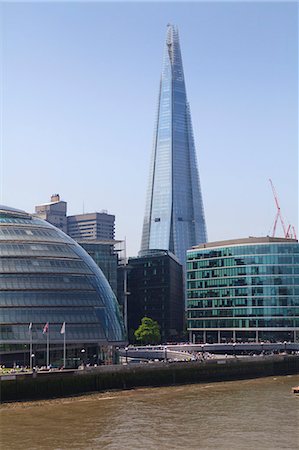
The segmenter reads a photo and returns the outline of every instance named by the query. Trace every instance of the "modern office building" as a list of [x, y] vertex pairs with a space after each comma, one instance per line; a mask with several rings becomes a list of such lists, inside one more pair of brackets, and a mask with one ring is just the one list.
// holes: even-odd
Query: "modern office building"
[[92, 257], [95, 262], [100, 268], [107, 279], [116, 297], [118, 288], [117, 283], [117, 279], [118, 263], [119, 259], [117, 250], [115, 248], [116, 243], [118, 243], [121, 241], [109, 240], [111, 241], [87, 240], [77, 240], [80, 246]]
[[60, 200], [59, 194], [53, 194], [51, 198], [50, 202], [35, 206], [35, 213], [34, 215], [42, 219], [47, 221], [55, 226], [67, 234], [67, 202]]
[[168, 25], [159, 95], [157, 116], [154, 135], [153, 151], [151, 161], [140, 255], [149, 249], [163, 249], [168, 250], [176, 255], [181, 263], [185, 265], [187, 249], [197, 244], [206, 242], [207, 238], [204, 213], [191, 120], [190, 109], [187, 99], [178, 32], [176, 27]]
[[291, 239], [269, 237], [249, 238], [209, 243], [194, 247], [187, 252], [187, 280], [188, 328], [190, 341], [197, 342], [276, 341], [299, 341], [299, 245], [297, 240]]
[[78, 240], [110, 240], [114, 239], [115, 235], [115, 216], [107, 213], [108, 212], [104, 211], [99, 213], [98, 212], [92, 213], [82, 214], [70, 216], [67, 217], [67, 232], [73, 239]]
[[0, 340], [1, 361], [5, 364], [15, 363], [29, 365], [29, 347], [31, 338], [36, 364], [46, 364], [46, 342], [48, 337], [50, 350], [50, 360], [52, 364], [61, 364], [63, 337], [61, 333], [62, 325], [65, 321], [65, 331], [67, 346], [67, 361], [74, 363], [83, 357], [91, 362], [96, 362], [103, 358], [105, 349], [124, 343], [124, 329], [116, 298], [103, 274], [90, 256], [71, 238], [49, 223], [22, 211], [1, 206], [0, 211]]
[[56, 194], [51, 196], [51, 202], [36, 206], [34, 216], [38, 217], [47, 221], [68, 234], [81, 245], [94, 260], [103, 272], [112, 288], [113, 292], [117, 295], [117, 264], [118, 266], [117, 252], [114, 246], [122, 241], [114, 241], [115, 216], [111, 215], [106, 212], [96, 213], [98, 212], [71, 216], [67, 216], [67, 203], [60, 200], [60, 195]]
[[129, 258], [127, 271], [128, 271], [128, 323], [129, 336], [132, 340], [133, 333], [139, 326], [142, 318], [146, 316], [151, 318], [159, 323], [161, 331], [162, 342], [171, 341], [182, 339], [184, 324], [184, 301], [183, 278], [183, 269], [177, 258], [167, 250], [150, 250], [146, 256], [133, 258]]

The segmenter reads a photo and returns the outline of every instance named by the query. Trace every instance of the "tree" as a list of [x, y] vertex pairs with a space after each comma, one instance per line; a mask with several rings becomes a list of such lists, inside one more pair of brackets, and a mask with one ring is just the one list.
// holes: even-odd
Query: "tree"
[[136, 341], [137, 341], [143, 344], [156, 344], [160, 343], [161, 339], [160, 328], [159, 323], [148, 317], [144, 317], [141, 321], [141, 324], [135, 332], [134, 334]]

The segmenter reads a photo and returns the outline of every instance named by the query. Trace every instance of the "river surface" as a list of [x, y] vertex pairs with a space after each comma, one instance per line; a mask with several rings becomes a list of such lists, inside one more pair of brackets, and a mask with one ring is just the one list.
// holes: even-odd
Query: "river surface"
[[299, 397], [291, 392], [292, 386], [299, 385], [299, 376], [286, 376], [251, 380], [157, 388], [149, 388], [126, 391], [99, 393], [72, 398], [46, 401], [6, 404], [1, 407], [0, 431], [1, 435], [1, 449], [6, 450], [15, 449], [112, 449], [130, 450], [219, 449], [232, 450], [299, 449]]

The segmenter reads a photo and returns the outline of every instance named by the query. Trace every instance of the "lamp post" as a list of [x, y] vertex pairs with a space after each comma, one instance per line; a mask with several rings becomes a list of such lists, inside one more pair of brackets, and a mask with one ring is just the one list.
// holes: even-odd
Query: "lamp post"
[[236, 356], [236, 342], [234, 342], [233, 345], [233, 354], [235, 358]]
[[30, 355], [30, 370], [34, 371], [33, 370], [34, 365], [33, 363], [35, 355], [36, 354], [32, 353]]
[[84, 367], [85, 365], [85, 358], [84, 358], [86, 350], [83, 348], [81, 350], [82, 358], [82, 362]]
[[128, 362], [128, 347], [125, 347], [125, 361], [127, 365]]
[[286, 351], [287, 341], [284, 341], [284, 351], [286, 354]]

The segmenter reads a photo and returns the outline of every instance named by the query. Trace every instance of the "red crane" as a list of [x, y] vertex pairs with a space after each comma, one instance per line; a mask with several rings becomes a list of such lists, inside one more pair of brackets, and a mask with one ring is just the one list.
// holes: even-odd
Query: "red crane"
[[281, 223], [284, 235], [285, 238], [289, 238], [290, 239], [294, 238], [297, 239], [295, 230], [294, 226], [290, 225], [286, 228], [281, 212], [277, 194], [272, 181], [273, 180], [269, 179], [271, 186], [276, 205], [277, 211], [275, 218], [272, 234], [272, 237], [275, 237], [276, 230], [278, 219], [280, 219], [280, 223]]

